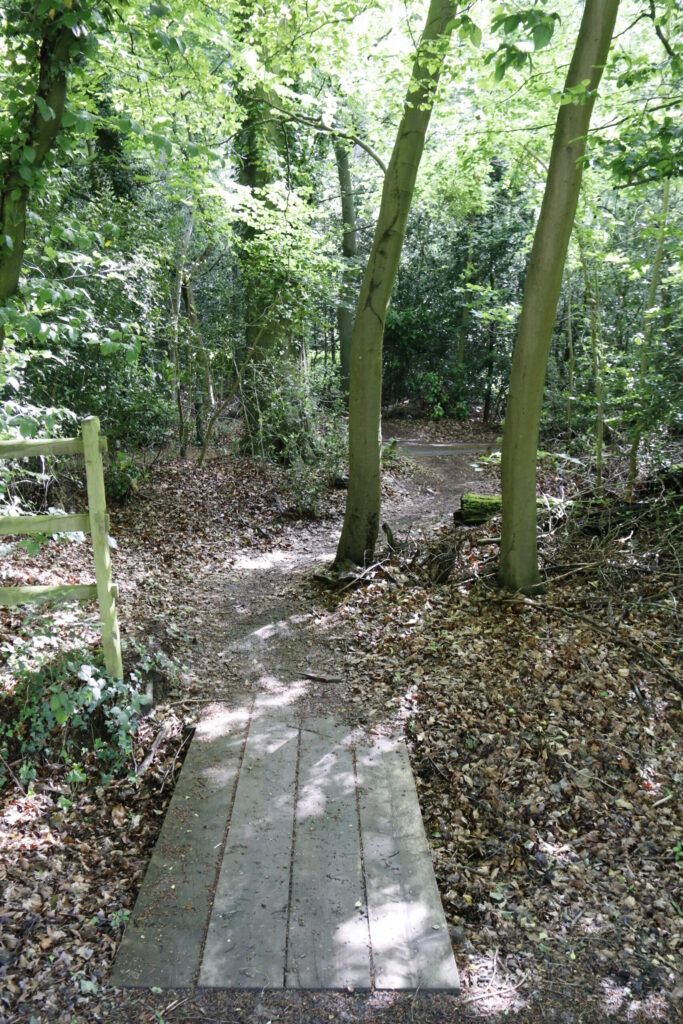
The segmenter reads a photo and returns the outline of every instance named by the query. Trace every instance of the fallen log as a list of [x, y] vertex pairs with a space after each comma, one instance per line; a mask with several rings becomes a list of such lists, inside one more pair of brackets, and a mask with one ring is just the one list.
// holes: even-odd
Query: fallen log
[[[460, 508], [454, 512], [454, 523], [472, 526], [483, 524], [502, 511], [502, 495], [484, 495], [467, 492], [462, 495]], [[562, 503], [557, 499], [545, 496], [537, 499], [537, 508], [542, 509]]]
[[476, 525], [486, 522], [502, 510], [502, 497], [498, 495], [484, 495], [472, 493], [464, 493], [461, 497], [460, 509], [454, 511], [454, 522], [466, 525]]

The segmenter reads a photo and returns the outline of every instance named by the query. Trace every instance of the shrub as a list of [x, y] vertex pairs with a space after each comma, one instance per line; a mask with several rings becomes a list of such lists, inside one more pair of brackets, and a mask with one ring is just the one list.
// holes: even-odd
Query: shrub
[[129, 499], [138, 489], [139, 482], [144, 476], [143, 469], [126, 452], [118, 451], [109, 461], [105, 474], [105, 484], [107, 496], [111, 501], [122, 503]]
[[4, 771], [9, 762], [21, 758], [20, 779], [27, 781], [34, 777], [36, 765], [58, 759], [70, 766], [70, 781], [77, 783], [83, 754], [92, 751], [105, 781], [127, 769], [139, 714], [149, 699], [141, 690], [139, 677], [134, 673], [124, 681], [110, 677], [89, 650], [57, 654], [54, 658], [28, 657], [26, 649], [21, 647], [10, 656], [9, 666], [15, 686], [0, 699], [0, 786], [7, 780]]
[[315, 364], [307, 372], [301, 364], [269, 361], [250, 368], [245, 376], [242, 389], [245, 415], [245, 445], [255, 457], [273, 461], [287, 470], [286, 483], [288, 494], [298, 514], [316, 517], [321, 514], [324, 494], [336, 477], [342, 476], [347, 447], [347, 433], [338, 370]]

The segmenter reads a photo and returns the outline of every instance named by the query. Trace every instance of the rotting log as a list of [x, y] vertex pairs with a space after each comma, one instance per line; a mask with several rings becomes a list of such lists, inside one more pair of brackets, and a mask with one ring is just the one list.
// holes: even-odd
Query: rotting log
[[[454, 523], [471, 526], [482, 524], [501, 512], [502, 508], [502, 495], [484, 495], [467, 492], [462, 495], [460, 508], [454, 512]], [[537, 499], [537, 507], [541, 509], [561, 503], [557, 499], [545, 496]]]
[[476, 525], [486, 522], [502, 510], [502, 495], [483, 495], [472, 493], [464, 493], [461, 497], [460, 509], [454, 513], [454, 521], [459, 524], [470, 525]]

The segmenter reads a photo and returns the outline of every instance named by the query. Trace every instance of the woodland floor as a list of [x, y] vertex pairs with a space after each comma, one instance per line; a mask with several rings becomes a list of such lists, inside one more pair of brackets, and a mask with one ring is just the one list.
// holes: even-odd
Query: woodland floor
[[[102, 789], [94, 778], [71, 792], [63, 768], [45, 766], [28, 795], [12, 783], [3, 791], [0, 812], [0, 1020], [14, 1021], [249, 1022], [442, 1022], [516, 1020], [528, 1022], [673, 1021], [683, 1018], [680, 966], [683, 934], [680, 732], [682, 720], [680, 690], [675, 689], [679, 564], [668, 525], [653, 545], [647, 521], [628, 526], [587, 517], [568, 528], [552, 521], [542, 548], [549, 573], [547, 593], [531, 600], [505, 598], [491, 585], [497, 523], [454, 531], [451, 514], [462, 490], [497, 491], [496, 469], [475, 470], [475, 451], [489, 451], [496, 439], [467, 427], [404, 423], [384, 424], [411, 456], [412, 470], [389, 474], [382, 514], [405, 545], [398, 554], [384, 551], [362, 581], [338, 589], [323, 582], [339, 529], [344, 494], [334, 496], [326, 520], [312, 525], [283, 513], [279, 475], [230, 456], [217, 457], [198, 473], [189, 462], [158, 462], [131, 502], [111, 515], [123, 634], [184, 664], [181, 677], [157, 673], [154, 711], [141, 724], [135, 756], [140, 767], [157, 738], [157, 752], [137, 783], [123, 781]], [[304, 714], [330, 714], [372, 730], [402, 730], [408, 739], [424, 818], [463, 986], [462, 996], [221, 991], [121, 992], [108, 985], [107, 976], [188, 743], [191, 725], [212, 702], [236, 706], [267, 689], [285, 691]], [[22, 551], [2, 560], [3, 583], [89, 581], [88, 546], [71, 543], [32, 556]], [[0, 612], [0, 643], [5, 654], [41, 630], [42, 612]], [[46, 646], [93, 640], [94, 617], [64, 606]], [[560, 495], [572, 488], [552, 466], [542, 476], [543, 491]], [[67, 811], [55, 803], [62, 792], [74, 801]]]

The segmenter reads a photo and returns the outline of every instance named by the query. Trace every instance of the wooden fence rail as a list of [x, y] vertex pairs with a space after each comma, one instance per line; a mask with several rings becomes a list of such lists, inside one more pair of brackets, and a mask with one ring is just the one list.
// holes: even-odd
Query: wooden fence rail
[[17, 442], [0, 440], [0, 460], [50, 455], [79, 454], [84, 455], [89, 513], [73, 515], [0, 516], [0, 535], [30, 535], [83, 532], [91, 534], [95, 567], [95, 584], [39, 586], [0, 587], [0, 606], [11, 607], [28, 602], [47, 600], [98, 600], [105, 666], [112, 675], [121, 679], [123, 675], [120, 638], [116, 606], [117, 591], [113, 583], [109, 543], [109, 519], [106, 508], [102, 452], [107, 450], [107, 439], [101, 435], [98, 417], [89, 417], [82, 422], [82, 438], [54, 439], [34, 439]]

